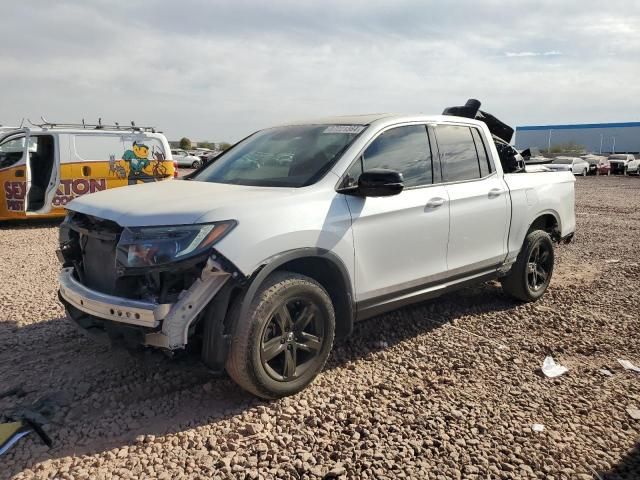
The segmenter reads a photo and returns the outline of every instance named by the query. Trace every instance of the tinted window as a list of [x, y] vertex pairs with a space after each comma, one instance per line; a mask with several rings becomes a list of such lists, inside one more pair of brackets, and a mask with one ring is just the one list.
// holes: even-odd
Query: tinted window
[[476, 179], [480, 177], [480, 169], [475, 144], [469, 127], [446, 125], [438, 125], [436, 128], [436, 134], [442, 169], [443, 182], [449, 182]]
[[[379, 135], [367, 148], [363, 155], [364, 170], [369, 170], [379, 168], [394, 170], [402, 173], [405, 187], [419, 186], [432, 183], [432, 167], [430, 146], [425, 125], [414, 125], [394, 128], [386, 131]], [[359, 170], [357, 164], [354, 169]]]
[[480, 133], [477, 129], [473, 128], [471, 130], [479, 160], [480, 166], [481, 177], [484, 177], [490, 174], [493, 170], [489, 157]]

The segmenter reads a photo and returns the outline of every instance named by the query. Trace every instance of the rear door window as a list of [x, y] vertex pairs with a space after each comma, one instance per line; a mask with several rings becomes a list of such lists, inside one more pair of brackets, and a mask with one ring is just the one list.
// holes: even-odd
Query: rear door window
[[433, 180], [431, 151], [427, 134], [426, 125], [408, 125], [394, 128], [387, 130], [378, 136], [365, 150], [361, 160], [352, 167], [349, 173], [352, 182], [356, 181], [363, 168], [366, 171], [374, 169], [387, 169], [402, 173], [405, 187], [413, 187], [432, 184]]
[[477, 154], [479, 159], [480, 171], [481, 177], [484, 177], [492, 173], [494, 169], [479, 130], [475, 128], [471, 128], [471, 130], [475, 145]]
[[477, 179], [481, 177], [478, 154], [470, 128], [465, 126], [447, 125], [437, 125], [435, 128], [442, 170], [443, 182], [453, 182]]

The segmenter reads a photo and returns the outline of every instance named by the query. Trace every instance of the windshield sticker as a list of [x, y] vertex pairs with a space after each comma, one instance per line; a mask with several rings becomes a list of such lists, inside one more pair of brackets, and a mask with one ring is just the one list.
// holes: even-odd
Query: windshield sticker
[[365, 129], [365, 126], [359, 125], [331, 125], [326, 128], [323, 132], [325, 134], [357, 134], [361, 132]]

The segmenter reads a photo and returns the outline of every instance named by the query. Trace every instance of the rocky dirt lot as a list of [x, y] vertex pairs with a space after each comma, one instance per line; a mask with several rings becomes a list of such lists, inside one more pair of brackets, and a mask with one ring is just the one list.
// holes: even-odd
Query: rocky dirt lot
[[[194, 359], [169, 360], [155, 354], [141, 359], [92, 343], [68, 324], [56, 297], [58, 263], [55, 256], [57, 229], [51, 224], [3, 226], [0, 230], [1, 269], [0, 302], [0, 414], [39, 413], [55, 445], [51, 450], [29, 435], [0, 459], [0, 478], [162, 478], [216, 478], [285, 479], [334, 477], [361, 479], [406, 478], [457, 479], [461, 478], [640, 479], [640, 421], [632, 419], [625, 409], [640, 406], [640, 374], [623, 370], [616, 361], [619, 357], [640, 364], [640, 178], [593, 177], [577, 179], [577, 242], [557, 249], [556, 271], [549, 292], [538, 303], [525, 305], [511, 302], [493, 282], [358, 324], [352, 337], [338, 344], [326, 368], [311, 387], [296, 396], [273, 402], [257, 400], [242, 391], [226, 378], [214, 378]], [[540, 375], [540, 367], [547, 354], [569, 368], [568, 373], [553, 380]], [[543, 432], [532, 432], [534, 422], [546, 426]], [[609, 368], [611, 377], [599, 372]]]

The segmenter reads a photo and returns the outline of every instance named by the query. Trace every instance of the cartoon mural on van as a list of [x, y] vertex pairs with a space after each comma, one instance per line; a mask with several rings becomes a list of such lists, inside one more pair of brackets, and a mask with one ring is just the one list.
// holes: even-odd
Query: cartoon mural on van
[[65, 215], [64, 207], [76, 197], [112, 188], [175, 178], [177, 172], [172, 159], [166, 137], [151, 127], [92, 126], [44, 124], [35, 128], [22, 128], [0, 134], [0, 221], [28, 217], [55, 217]]
[[144, 170], [150, 163], [148, 157], [149, 153], [149, 149], [147, 145], [134, 141], [131, 149], [124, 152], [122, 159], [129, 164], [128, 184], [132, 185], [136, 184], [140, 181], [146, 183], [155, 181], [155, 178], [146, 173]]
[[[167, 177], [168, 173], [167, 167], [164, 164], [166, 158], [163, 152], [153, 147], [153, 159], [149, 159], [149, 147], [145, 144], [134, 140], [131, 149], [127, 149], [122, 156], [121, 161], [128, 165], [128, 170], [115, 159], [115, 155], [110, 155], [110, 163], [109, 174], [122, 179], [126, 177], [128, 181], [128, 185], [133, 185], [140, 182], [145, 183], [153, 182]], [[152, 165], [151, 172], [147, 171], [150, 165]]]

